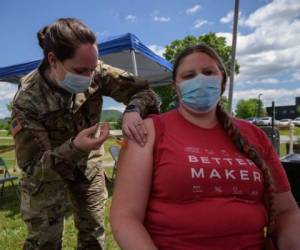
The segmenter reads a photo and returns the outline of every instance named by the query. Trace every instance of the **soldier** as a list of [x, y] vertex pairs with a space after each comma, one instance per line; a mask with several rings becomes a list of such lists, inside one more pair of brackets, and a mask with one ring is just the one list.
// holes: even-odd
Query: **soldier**
[[146, 141], [147, 132], [141, 119], [150, 113], [158, 113], [159, 108], [156, 95], [150, 90], [146, 81], [138, 79], [124, 71], [105, 64], [98, 60], [98, 53], [95, 35], [90, 29], [77, 19], [63, 18], [42, 29], [38, 34], [39, 43], [44, 53], [44, 58], [38, 69], [30, 73], [21, 80], [21, 85], [13, 101], [12, 122], [11, 130], [15, 140], [17, 161], [22, 170], [21, 191], [21, 213], [28, 230], [28, 236], [22, 249], [61, 249], [62, 245], [63, 224], [67, 192], [69, 192], [73, 206], [75, 225], [78, 230], [78, 249], [104, 249], [104, 239], [103, 216], [107, 194], [103, 169], [100, 167], [101, 161], [100, 147], [109, 134], [109, 128], [107, 124], [102, 127], [101, 132], [97, 129], [103, 102], [102, 95], [109, 96], [120, 102], [127, 104], [123, 117], [122, 129], [124, 134], [130, 139], [136, 140], [139, 144], [144, 145]]

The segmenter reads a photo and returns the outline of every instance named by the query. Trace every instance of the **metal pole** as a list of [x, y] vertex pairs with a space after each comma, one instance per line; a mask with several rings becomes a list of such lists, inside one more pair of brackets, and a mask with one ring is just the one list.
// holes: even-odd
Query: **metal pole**
[[261, 117], [260, 114], [262, 113], [260, 111], [261, 107], [260, 102], [261, 104], [260, 99], [261, 94], [262, 95], [261, 92], [258, 96], [258, 115], [256, 116]]
[[289, 150], [288, 154], [293, 154], [293, 139], [294, 129], [294, 125], [295, 124], [291, 123], [289, 125]]
[[136, 61], [135, 52], [133, 48], [130, 52], [132, 57], [133, 69], [134, 72], [133, 72], [135, 76], [138, 76], [137, 65]]
[[229, 114], [232, 114], [232, 106], [233, 88], [234, 79], [235, 63], [236, 48], [237, 32], [238, 21], [239, 11], [239, 0], [235, 0], [234, 21], [233, 24], [232, 47], [231, 56], [230, 79], [229, 89], [228, 104], [228, 110]]
[[274, 131], [274, 127], [275, 117], [275, 103], [276, 102], [272, 101], [272, 125], [271, 123], [272, 127], [273, 132]]

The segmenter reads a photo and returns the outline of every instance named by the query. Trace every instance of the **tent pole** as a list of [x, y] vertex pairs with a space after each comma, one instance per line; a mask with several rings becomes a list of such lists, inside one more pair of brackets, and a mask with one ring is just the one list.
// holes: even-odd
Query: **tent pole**
[[132, 59], [133, 67], [133, 71], [135, 72], [133, 72], [135, 76], [138, 76], [137, 65], [136, 60], [135, 53], [134, 49], [131, 49], [130, 51]]

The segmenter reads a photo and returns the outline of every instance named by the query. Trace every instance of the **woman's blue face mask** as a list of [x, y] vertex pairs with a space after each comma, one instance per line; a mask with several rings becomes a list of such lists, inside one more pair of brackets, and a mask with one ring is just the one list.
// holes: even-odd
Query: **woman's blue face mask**
[[206, 113], [212, 110], [217, 104], [220, 99], [221, 93], [221, 77], [215, 75], [211, 76], [207, 76], [199, 73], [196, 77], [180, 82], [179, 86], [180, 96], [180, 101], [186, 106], [190, 109], [196, 112], [201, 113]]

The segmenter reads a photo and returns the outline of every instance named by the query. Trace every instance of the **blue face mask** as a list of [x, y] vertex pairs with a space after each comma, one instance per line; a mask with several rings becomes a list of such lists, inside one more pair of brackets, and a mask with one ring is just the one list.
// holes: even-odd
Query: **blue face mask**
[[179, 89], [181, 96], [181, 102], [186, 106], [196, 112], [206, 113], [213, 109], [217, 104], [220, 99], [221, 91], [221, 76], [207, 76], [202, 74], [198, 74], [197, 76], [191, 79], [180, 82]]
[[66, 90], [71, 93], [81, 93], [88, 89], [89, 85], [90, 86], [92, 79], [92, 77], [78, 75], [78, 74], [73, 73], [66, 71], [66, 72], [65, 76], [63, 80], [57, 80], [58, 83], [60, 87], [64, 88]]

